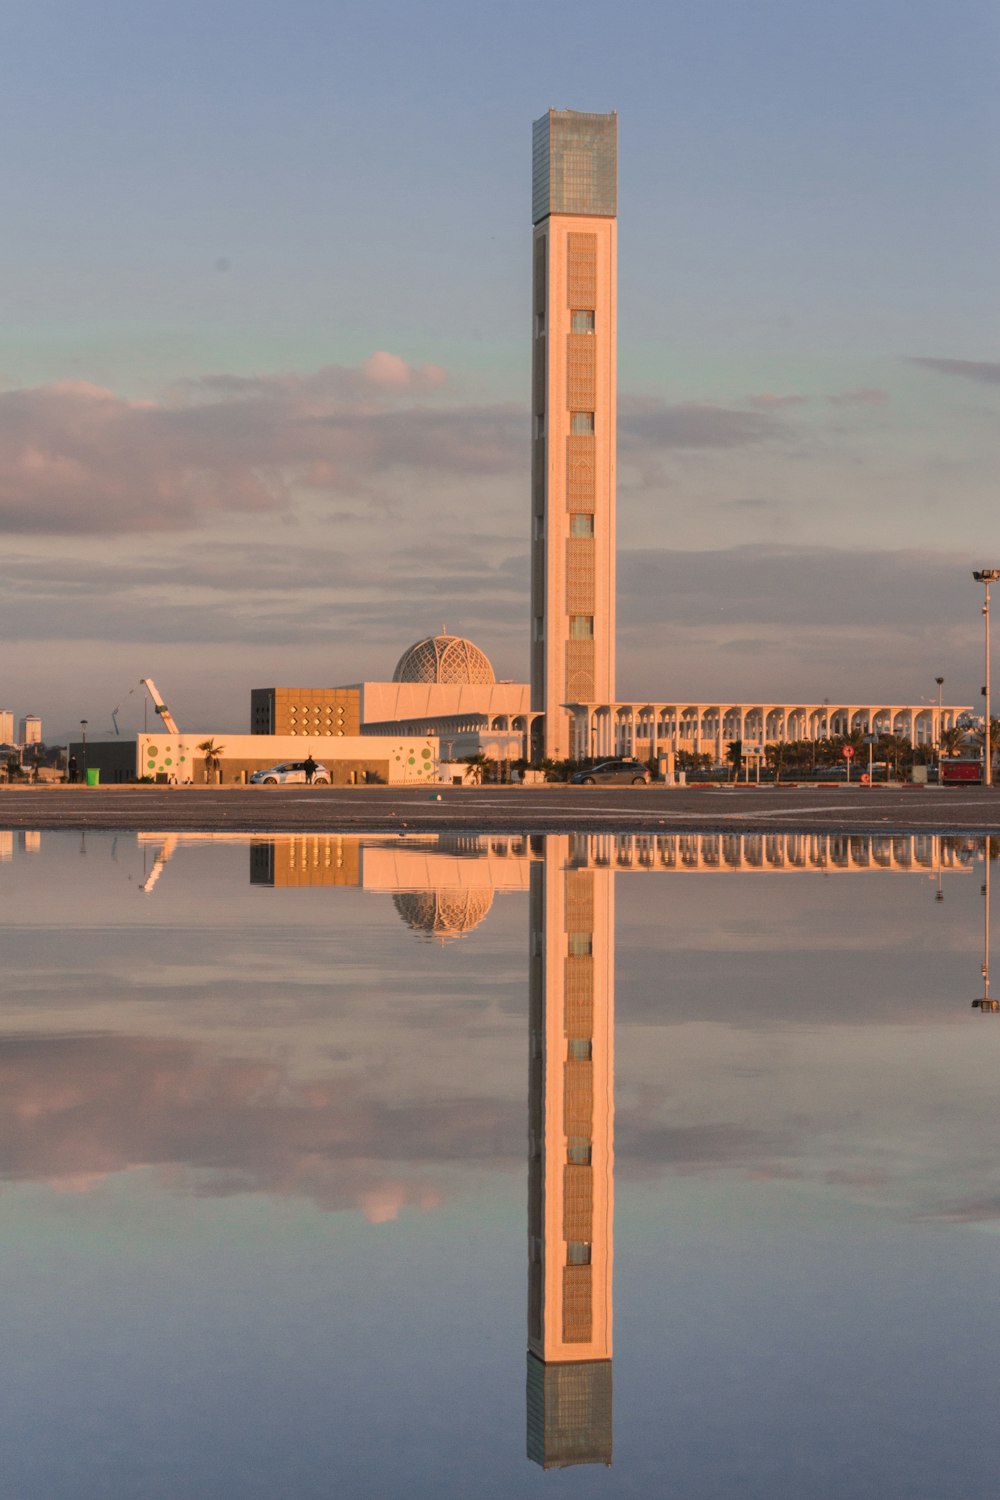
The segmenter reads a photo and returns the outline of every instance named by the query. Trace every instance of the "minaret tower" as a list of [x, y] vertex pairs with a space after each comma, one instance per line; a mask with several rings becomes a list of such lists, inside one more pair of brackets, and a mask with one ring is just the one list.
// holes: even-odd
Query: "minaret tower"
[[615, 672], [616, 331], [617, 115], [551, 110], [533, 125], [533, 358], [531, 706], [545, 715], [543, 754], [557, 760], [571, 755], [570, 722], [565, 703], [613, 701]]

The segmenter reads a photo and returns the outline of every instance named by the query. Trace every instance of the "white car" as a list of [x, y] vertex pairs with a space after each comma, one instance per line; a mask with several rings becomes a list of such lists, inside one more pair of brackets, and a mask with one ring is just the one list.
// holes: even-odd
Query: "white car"
[[[270, 768], [254, 771], [249, 778], [249, 785], [303, 784], [307, 783], [304, 761], [290, 761], [277, 764]], [[329, 785], [331, 781], [329, 769], [323, 763], [316, 763], [312, 785]]]

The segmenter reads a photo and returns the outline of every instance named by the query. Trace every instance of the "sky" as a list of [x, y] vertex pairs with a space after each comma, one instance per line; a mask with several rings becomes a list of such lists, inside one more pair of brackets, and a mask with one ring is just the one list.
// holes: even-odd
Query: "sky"
[[183, 728], [245, 729], [251, 687], [385, 679], [408, 644], [443, 627], [476, 640], [505, 679], [527, 675], [529, 462], [530, 122], [550, 107], [619, 111], [619, 696], [928, 701], [976, 701], [982, 678], [980, 600], [970, 569], [1000, 562], [994, 521], [1000, 391], [999, 14], [991, 0], [842, 0], [835, 8], [796, 0], [667, 0], [663, 3], [366, 4], [313, 0], [128, 3], [124, 0], [13, 0], [0, 17], [3, 242], [0, 246], [0, 707], [41, 714], [49, 738], [76, 725], [142, 727], [138, 678], [152, 673]]

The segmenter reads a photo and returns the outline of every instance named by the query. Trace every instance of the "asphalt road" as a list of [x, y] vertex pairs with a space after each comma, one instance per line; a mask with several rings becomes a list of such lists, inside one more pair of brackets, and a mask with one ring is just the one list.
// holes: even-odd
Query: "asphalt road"
[[212, 832], [383, 831], [405, 827], [411, 831], [598, 832], [757, 830], [817, 831], [1000, 832], [1000, 788], [864, 787], [836, 784], [817, 787], [716, 788], [517, 786], [440, 789], [440, 801], [425, 787], [160, 787], [156, 786], [48, 787], [0, 787], [0, 829], [98, 828]]

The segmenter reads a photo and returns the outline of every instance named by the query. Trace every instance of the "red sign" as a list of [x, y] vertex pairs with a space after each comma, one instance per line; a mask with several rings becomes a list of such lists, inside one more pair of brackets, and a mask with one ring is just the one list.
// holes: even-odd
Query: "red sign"
[[853, 746], [849, 745], [845, 745], [842, 752], [844, 757], [847, 759], [852, 759], [855, 754], [855, 750]]
[[862, 783], [863, 784], [867, 785], [871, 783], [871, 776], [867, 773], [863, 773], [860, 778]]

